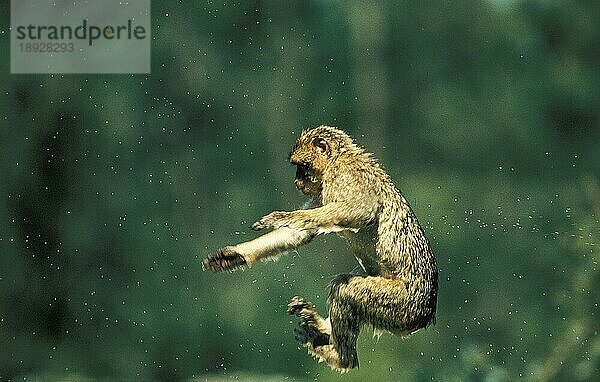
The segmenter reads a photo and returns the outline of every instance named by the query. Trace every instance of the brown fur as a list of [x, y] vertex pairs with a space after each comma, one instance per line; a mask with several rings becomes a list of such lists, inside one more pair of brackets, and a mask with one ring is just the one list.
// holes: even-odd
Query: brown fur
[[254, 263], [264, 258], [275, 256], [309, 242], [317, 235], [335, 232], [346, 239], [360, 266], [350, 273], [339, 275], [332, 281], [329, 296], [329, 317], [325, 319], [318, 315], [312, 305], [299, 297], [294, 297], [289, 305], [289, 313], [302, 319], [295, 331], [297, 340], [315, 356], [327, 362], [334, 370], [347, 371], [358, 366], [356, 342], [361, 327], [366, 324], [399, 335], [407, 335], [434, 323], [438, 285], [438, 270], [429, 242], [408, 203], [379, 164], [344, 132], [333, 127], [321, 126], [301, 133], [290, 155], [290, 161], [297, 166], [295, 185], [304, 193], [312, 197], [310, 204], [304, 209], [288, 212], [275, 211], [265, 216], [253, 225], [252, 229], [274, 228], [272, 232], [251, 241], [222, 249], [204, 261], [204, 267], [216, 272]]

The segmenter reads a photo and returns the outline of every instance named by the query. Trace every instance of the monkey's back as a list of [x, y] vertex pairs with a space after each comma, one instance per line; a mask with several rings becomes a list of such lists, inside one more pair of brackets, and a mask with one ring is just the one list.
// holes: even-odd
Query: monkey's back
[[405, 289], [407, 297], [405, 308], [413, 319], [412, 325], [407, 331], [417, 330], [434, 322], [437, 301], [438, 279], [438, 270], [435, 258], [429, 242], [413, 211], [405, 198], [395, 186], [389, 176], [369, 154], [359, 153], [355, 157], [343, 158], [338, 167], [339, 172], [335, 180], [346, 185], [347, 197], [352, 197], [351, 192], [358, 192], [361, 196], [350, 208], [358, 210], [364, 209], [363, 213], [372, 215], [372, 219], [357, 232], [345, 231], [338, 233], [348, 240], [351, 249], [364, 270], [371, 276], [378, 276], [399, 281], [390, 285], [390, 289], [396, 287]]
[[419, 328], [427, 326], [434, 322], [437, 301], [438, 281], [438, 270], [436, 260], [428, 240], [414, 213], [406, 200], [398, 190], [394, 190], [397, 197], [391, 197], [388, 203], [384, 203], [379, 219], [378, 228], [378, 241], [376, 245], [377, 256], [384, 268], [390, 272], [392, 278], [401, 280], [406, 287], [415, 316], [415, 325]]

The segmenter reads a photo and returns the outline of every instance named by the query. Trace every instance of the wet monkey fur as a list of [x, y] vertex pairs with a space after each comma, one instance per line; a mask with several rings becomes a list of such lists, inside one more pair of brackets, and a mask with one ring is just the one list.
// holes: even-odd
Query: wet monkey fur
[[438, 287], [438, 271], [435, 258], [424, 232], [407, 201], [375, 159], [340, 129], [327, 126], [320, 126], [302, 132], [291, 151], [290, 160], [296, 167], [295, 186], [312, 199], [306, 208], [289, 212], [275, 211], [263, 217], [252, 226], [253, 230], [274, 229], [268, 233], [253, 240], [221, 249], [204, 260], [203, 267], [212, 271], [223, 271], [255, 263], [263, 259], [289, 251], [309, 242], [318, 235], [334, 232], [346, 239], [359, 265], [351, 272], [336, 276], [331, 282], [328, 301], [328, 317], [324, 318], [317, 313], [314, 306], [300, 297], [293, 297], [287, 311], [301, 319], [295, 331], [296, 339], [313, 355], [340, 371], [346, 371], [359, 366], [356, 345], [360, 329], [365, 325], [398, 335], [408, 335], [433, 323], [435, 319]]

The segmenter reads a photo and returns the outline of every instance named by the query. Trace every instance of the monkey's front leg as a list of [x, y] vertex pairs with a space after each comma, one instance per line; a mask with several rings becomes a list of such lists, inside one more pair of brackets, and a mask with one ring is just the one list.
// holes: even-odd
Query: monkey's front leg
[[221, 249], [214, 254], [206, 258], [203, 262], [204, 268], [216, 272], [234, 269], [246, 265], [250, 265], [266, 258], [276, 256], [294, 249], [301, 245], [305, 244], [312, 240], [316, 234], [313, 230], [299, 230], [286, 227], [282, 227], [252, 240], [233, 246], [229, 246]]
[[351, 230], [356, 231], [365, 226], [374, 220], [377, 213], [377, 205], [373, 203], [369, 203], [365, 201], [344, 201], [327, 204], [316, 208], [299, 210], [287, 212], [283, 211], [275, 211], [263, 217], [257, 222], [252, 225], [252, 229], [259, 230], [270, 227], [273, 228], [288, 227], [300, 230], [315, 230], [316, 234], [321, 234], [346, 230]]

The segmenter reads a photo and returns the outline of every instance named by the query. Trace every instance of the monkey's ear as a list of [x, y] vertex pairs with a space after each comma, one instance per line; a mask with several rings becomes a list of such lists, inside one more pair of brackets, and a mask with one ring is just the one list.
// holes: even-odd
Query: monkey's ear
[[330, 154], [330, 148], [328, 143], [325, 139], [320, 137], [317, 137], [313, 139], [312, 144], [324, 153], [329, 154]]

